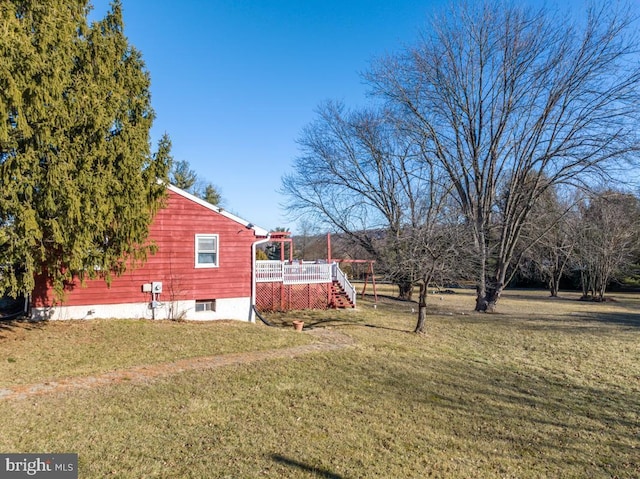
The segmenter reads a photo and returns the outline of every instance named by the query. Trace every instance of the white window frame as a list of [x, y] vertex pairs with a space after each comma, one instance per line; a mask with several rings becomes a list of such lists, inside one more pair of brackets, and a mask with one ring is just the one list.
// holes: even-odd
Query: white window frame
[[[195, 234], [195, 268], [217, 268], [219, 265], [219, 234]], [[215, 251], [199, 251], [199, 239], [215, 239]], [[199, 253], [215, 253], [215, 263], [201, 263], [199, 260]]]
[[[206, 300], [196, 300], [195, 303], [195, 312], [198, 313], [205, 313], [216, 312], [216, 300], [214, 299], [208, 299]], [[199, 311], [198, 305], [202, 305], [204, 309], [200, 310]]]

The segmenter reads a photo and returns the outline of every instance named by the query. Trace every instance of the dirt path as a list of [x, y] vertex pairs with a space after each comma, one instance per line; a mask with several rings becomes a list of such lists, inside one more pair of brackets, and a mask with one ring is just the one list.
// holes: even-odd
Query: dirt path
[[185, 359], [172, 362], [149, 365], [144, 365], [113, 371], [92, 376], [63, 379], [56, 381], [4, 388], [0, 388], [0, 400], [16, 400], [25, 399], [35, 396], [85, 389], [123, 382], [132, 383], [147, 383], [158, 378], [162, 378], [192, 370], [205, 370], [239, 364], [244, 364], [264, 360], [287, 358], [291, 358], [312, 353], [338, 350], [354, 345], [353, 338], [333, 330], [325, 329], [318, 329], [305, 332], [318, 338], [318, 342], [289, 348], [270, 350], [229, 354]]

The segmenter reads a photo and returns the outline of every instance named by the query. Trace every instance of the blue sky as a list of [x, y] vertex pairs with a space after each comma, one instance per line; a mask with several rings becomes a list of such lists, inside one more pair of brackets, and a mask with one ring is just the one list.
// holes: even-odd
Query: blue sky
[[[313, 121], [315, 108], [327, 99], [344, 101], [350, 107], [366, 102], [366, 89], [360, 75], [376, 57], [397, 51], [413, 41], [432, 13], [443, 8], [445, 0], [187, 0], [180, 1], [122, 0], [126, 34], [131, 44], [141, 51], [151, 76], [152, 103], [157, 116], [152, 133], [154, 149], [159, 137], [166, 132], [172, 140], [174, 159], [188, 161], [199, 177], [216, 185], [222, 194], [224, 207], [231, 212], [264, 228], [289, 227], [295, 234], [296, 226], [281, 208], [284, 198], [278, 193], [283, 175], [287, 173], [299, 152], [296, 142], [304, 126]], [[94, 0], [93, 17], [102, 17], [108, 9], [109, 0]]]
[[[165, 132], [172, 138], [174, 159], [188, 161], [201, 178], [214, 183], [221, 191], [226, 209], [264, 228], [289, 227], [295, 233], [295, 225], [280, 207], [284, 199], [278, 192], [282, 176], [289, 170], [298, 151], [296, 141], [303, 127], [314, 119], [314, 108], [327, 99], [344, 100], [350, 107], [364, 102], [366, 89], [360, 75], [375, 57], [395, 51], [416, 38], [418, 28], [424, 24], [431, 8], [439, 3], [420, 0], [189, 0], [180, 2], [149, 0], [122, 0], [126, 34], [131, 44], [141, 51], [151, 76], [152, 103], [157, 115], [152, 134], [155, 149], [158, 138]], [[103, 17], [109, 6], [109, 0], [93, 0], [93, 17]]]

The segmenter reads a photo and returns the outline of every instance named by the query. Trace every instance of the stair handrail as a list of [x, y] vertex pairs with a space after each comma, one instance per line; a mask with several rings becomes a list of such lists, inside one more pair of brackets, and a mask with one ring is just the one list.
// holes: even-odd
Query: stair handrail
[[354, 286], [350, 282], [344, 272], [340, 268], [336, 262], [332, 262], [332, 278], [339, 283], [345, 292], [345, 293], [355, 308], [356, 304], [356, 291]]

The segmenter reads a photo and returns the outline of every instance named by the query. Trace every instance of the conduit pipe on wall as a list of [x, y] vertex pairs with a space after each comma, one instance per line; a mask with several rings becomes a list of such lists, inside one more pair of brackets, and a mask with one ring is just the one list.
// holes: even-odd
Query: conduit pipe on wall
[[254, 310], [256, 302], [256, 249], [257, 245], [266, 243], [270, 241], [270, 233], [267, 233], [266, 237], [252, 243], [251, 266], [251, 295], [249, 313], [249, 322], [255, 322], [255, 314]]

